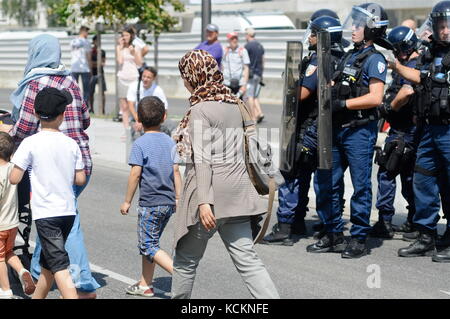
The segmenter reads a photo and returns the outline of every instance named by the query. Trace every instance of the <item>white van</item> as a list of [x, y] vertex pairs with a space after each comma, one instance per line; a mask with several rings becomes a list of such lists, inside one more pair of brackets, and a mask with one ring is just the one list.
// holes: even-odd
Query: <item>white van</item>
[[[269, 13], [235, 12], [226, 12], [222, 13], [212, 13], [212, 23], [218, 25], [220, 33], [226, 33], [234, 31], [240, 32], [244, 32], [246, 28], [251, 27], [256, 30], [280, 30], [295, 29], [295, 26], [289, 18], [282, 13]], [[201, 17], [194, 17], [190, 33], [201, 33]]]

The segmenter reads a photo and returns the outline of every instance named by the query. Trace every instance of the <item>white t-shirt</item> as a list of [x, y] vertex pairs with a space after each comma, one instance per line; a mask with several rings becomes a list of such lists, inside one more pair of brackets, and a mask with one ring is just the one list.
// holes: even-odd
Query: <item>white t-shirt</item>
[[45, 218], [76, 215], [75, 198], [73, 187], [75, 174], [75, 170], [82, 170], [84, 166], [80, 149], [77, 143], [72, 139], [60, 132], [42, 131], [23, 140], [13, 157], [12, 162], [19, 167], [24, 170], [31, 166], [30, 182], [32, 191], [31, 206], [33, 213], [33, 220]]
[[[142, 99], [147, 96], [155, 96], [161, 99], [161, 100], [164, 104], [167, 111], [168, 105], [168, 103], [165, 95], [163, 90], [160, 86], [156, 85], [152, 85], [149, 89], [145, 89], [142, 82], [141, 81], [140, 90], [140, 99]], [[137, 81], [132, 83], [129, 87], [127, 95], [127, 100], [132, 102], [137, 102], [137, 88], [138, 83]], [[135, 103], [135, 104], [137, 108], [137, 103]]]
[[9, 176], [14, 165], [10, 163], [0, 166], [0, 231], [5, 231], [19, 226], [18, 204], [17, 185], [12, 185], [9, 181]]
[[136, 48], [140, 50], [144, 49], [147, 45], [143, 40], [138, 37], [135, 37], [135, 38], [132, 43], [132, 45]]
[[87, 60], [86, 54], [90, 52], [91, 46], [88, 40], [84, 38], [79, 37], [71, 40], [71, 72], [82, 73], [90, 72], [89, 64]]

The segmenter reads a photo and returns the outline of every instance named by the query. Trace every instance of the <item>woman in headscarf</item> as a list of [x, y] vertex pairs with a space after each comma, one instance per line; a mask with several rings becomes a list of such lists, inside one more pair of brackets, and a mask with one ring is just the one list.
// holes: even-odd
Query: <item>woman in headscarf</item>
[[190, 108], [178, 127], [175, 137], [180, 157], [187, 162], [183, 191], [176, 214], [174, 272], [172, 282], [172, 298], [190, 298], [195, 278], [196, 270], [206, 248], [208, 240], [218, 231], [237, 269], [253, 298], [279, 298], [278, 293], [264, 265], [254, 249], [250, 221], [250, 216], [262, 214], [267, 210], [248, 176], [244, 159], [243, 120], [237, 104], [238, 100], [223, 83], [223, 76], [214, 57], [202, 50], [194, 50], [186, 54], [179, 62], [179, 69], [185, 86], [190, 93]]
[[[89, 179], [92, 171], [92, 162], [88, 143], [89, 139], [85, 131], [90, 125], [89, 112], [78, 85], [65, 67], [61, 63], [61, 49], [58, 39], [54, 36], [43, 34], [32, 39], [29, 44], [28, 59], [24, 74], [24, 79], [19, 83], [18, 88], [11, 94], [11, 101], [13, 105], [12, 117], [15, 123], [9, 132], [14, 139], [17, 146], [25, 138], [40, 131], [39, 122], [34, 113], [34, 101], [38, 92], [47, 86], [59, 89], [65, 89], [70, 92], [73, 98], [72, 104], [67, 106], [64, 116], [64, 121], [60, 128], [62, 132], [76, 141], [81, 150], [85, 167], [85, 173]], [[88, 258], [84, 243], [83, 235], [80, 225], [79, 213], [77, 214], [73, 227], [66, 243], [66, 248], [72, 265], [76, 265], [72, 271], [72, 277], [79, 293], [80, 298], [96, 298], [95, 290], [100, 287], [92, 276], [89, 266]], [[41, 246], [38, 236], [31, 264], [31, 272], [34, 278], [38, 278], [40, 274], [40, 267], [39, 263]], [[87, 184], [82, 187], [74, 187], [74, 193], [77, 198]]]

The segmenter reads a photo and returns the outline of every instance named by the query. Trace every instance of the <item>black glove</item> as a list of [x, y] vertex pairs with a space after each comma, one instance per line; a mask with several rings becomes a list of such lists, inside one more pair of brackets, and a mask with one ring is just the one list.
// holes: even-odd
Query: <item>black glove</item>
[[332, 101], [332, 112], [335, 113], [343, 110], [346, 109], [346, 100], [336, 99]]
[[392, 111], [392, 109], [391, 105], [387, 103], [384, 103], [377, 107], [378, 114], [379, 112], [379, 117], [383, 117], [384, 118], [388, 116]]

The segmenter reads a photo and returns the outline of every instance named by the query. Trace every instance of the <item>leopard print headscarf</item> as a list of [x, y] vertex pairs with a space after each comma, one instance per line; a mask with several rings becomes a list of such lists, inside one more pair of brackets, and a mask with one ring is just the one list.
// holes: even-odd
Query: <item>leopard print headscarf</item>
[[[179, 69], [182, 78], [187, 81], [194, 90], [189, 99], [191, 107], [203, 101], [219, 101], [233, 103], [238, 103], [237, 97], [233, 95], [230, 89], [223, 85], [223, 74], [219, 69], [218, 64], [214, 57], [204, 50], [194, 50], [187, 53], [179, 62]], [[192, 155], [192, 151], [191, 140], [189, 134], [189, 126], [190, 108], [181, 121], [174, 135], [174, 138], [177, 144], [177, 150], [181, 158], [185, 161], [189, 161]]]

